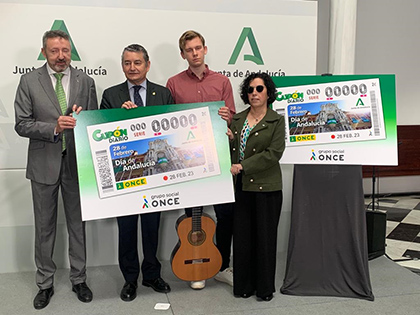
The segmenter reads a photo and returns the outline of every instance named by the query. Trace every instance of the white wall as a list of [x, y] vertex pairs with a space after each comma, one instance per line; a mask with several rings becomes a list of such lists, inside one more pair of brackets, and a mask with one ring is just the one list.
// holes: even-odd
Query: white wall
[[420, 9], [419, 2], [415, 0], [396, 1], [392, 0], [369, 0], [358, 2], [356, 54], [356, 74], [375, 73], [383, 74], [396, 73], [397, 107], [397, 125], [418, 125], [420, 121], [420, 64], [419, 60], [420, 52], [420, 41], [418, 40], [420, 32]]
[[[420, 64], [419, 60], [420, 52], [420, 41], [418, 40], [420, 32], [420, 8], [418, 0], [405, 0], [401, 1], [389, 0], [358, 0], [355, 73], [366, 74], [374, 73], [383, 74], [396, 74], [397, 110], [397, 125], [420, 125]], [[376, 192], [384, 193], [420, 192], [420, 176], [405, 176], [403, 177], [383, 177], [379, 178]], [[371, 179], [364, 179], [365, 193], [371, 193]]]

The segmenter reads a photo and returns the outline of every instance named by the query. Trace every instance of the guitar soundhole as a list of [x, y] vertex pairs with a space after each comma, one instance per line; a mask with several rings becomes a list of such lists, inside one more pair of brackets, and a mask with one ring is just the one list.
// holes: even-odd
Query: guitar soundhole
[[206, 236], [205, 232], [202, 230], [198, 231], [190, 231], [189, 235], [188, 236], [188, 240], [192, 246], [199, 246], [203, 244], [205, 242]]

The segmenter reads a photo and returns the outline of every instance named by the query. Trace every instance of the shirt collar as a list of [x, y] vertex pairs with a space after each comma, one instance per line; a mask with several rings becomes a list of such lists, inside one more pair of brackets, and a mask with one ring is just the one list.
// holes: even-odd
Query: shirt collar
[[[47, 64], [47, 70], [49, 75], [51, 76], [55, 74], [56, 73], [58, 73], [52, 69], [47, 62], [46, 66]], [[68, 76], [70, 73], [70, 66], [68, 67], [63, 71], [60, 73], [64, 73], [63, 74]]]
[[[187, 70], [187, 74], [190, 76], [195, 78], [198, 79], [198, 78], [195, 74], [191, 69], [190, 66]], [[206, 63], [205, 68], [203, 72], [203, 79], [207, 76], [209, 72], [209, 68], [207, 64]]]
[[[143, 87], [146, 91], [147, 89], [147, 79], [145, 80], [140, 84], [139, 85]], [[128, 85], [128, 89], [130, 89], [134, 86], [136, 85], [134, 84], [133, 84], [129, 81], [127, 80]]]

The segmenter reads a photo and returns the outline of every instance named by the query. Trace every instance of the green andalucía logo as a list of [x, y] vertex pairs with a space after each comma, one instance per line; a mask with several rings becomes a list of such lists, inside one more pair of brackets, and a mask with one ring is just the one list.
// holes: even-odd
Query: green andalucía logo
[[359, 98], [356, 104], [356, 106], [365, 106], [365, 105], [361, 98]]
[[251, 61], [258, 65], [264, 65], [264, 63], [252, 30], [250, 27], [245, 27], [243, 29], [230, 58], [228, 64], [235, 64], [243, 47], [245, 43], [246, 39], [248, 39], [250, 45], [252, 50], [253, 55], [244, 54], [244, 61]]
[[[55, 20], [51, 29], [52, 30], [60, 30], [68, 34], [70, 39], [71, 49], [72, 47], [71, 54], [71, 60], [76, 61], [81, 61], [81, 59], [77, 51], [73, 41], [63, 20]], [[45, 57], [40, 53], [37, 60], [45, 60]]]

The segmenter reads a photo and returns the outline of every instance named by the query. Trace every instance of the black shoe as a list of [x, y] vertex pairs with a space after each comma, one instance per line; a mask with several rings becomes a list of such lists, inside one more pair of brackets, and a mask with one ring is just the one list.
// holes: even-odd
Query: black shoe
[[257, 296], [257, 300], [259, 301], [263, 301], [267, 302], [272, 300], [273, 298], [273, 294], [269, 294], [269, 295], [262, 297]]
[[137, 283], [133, 282], [126, 282], [123, 287], [120, 294], [120, 298], [124, 301], [128, 302], [134, 300], [136, 297]]
[[92, 301], [93, 296], [92, 292], [89, 288], [85, 282], [79, 284], [73, 285], [72, 290], [72, 291], [76, 293], [78, 298], [81, 302], [83, 302], [87, 303]]
[[244, 293], [242, 294], [235, 294], [234, 297], [239, 298], [247, 298], [251, 297], [254, 293]]
[[49, 303], [50, 300], [54, 293], [54, 291], [53, 287], [50, 287], [50, 288], [42, 290], [41, 288], [35, 297], [33, 303], [35, 309], [42, 309], [46, 307]]
[[152, 287], [156, 292], [163, 293], [167, 293], [171, 291], [171, 289], [168, 283], [167, 283], [160, 277], [157, 278], [153, 280], [143, 280], [141, 284], [147, 287]]

